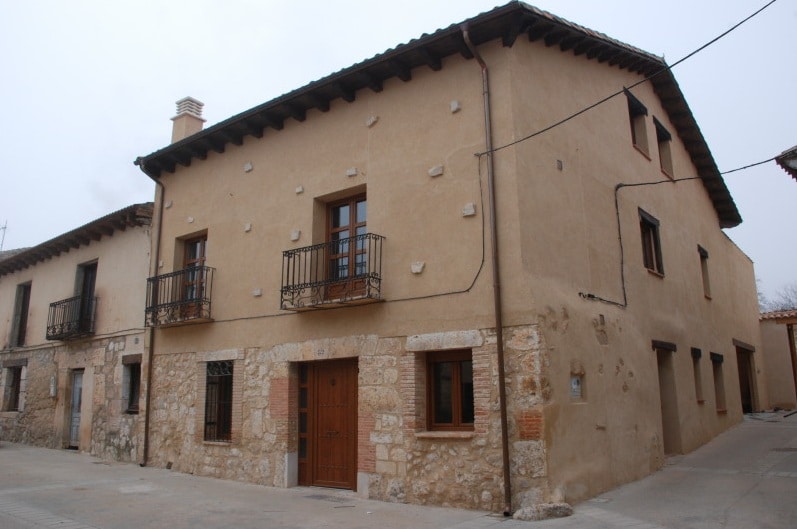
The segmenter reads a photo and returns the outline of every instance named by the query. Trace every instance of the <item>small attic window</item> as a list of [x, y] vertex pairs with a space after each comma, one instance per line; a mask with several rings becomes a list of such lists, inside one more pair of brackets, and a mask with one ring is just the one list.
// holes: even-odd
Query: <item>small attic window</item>
[[674, 176], [672, 157], [671, 150], [672, 136], [670, 132], [654, 117], [659, 155], [661, 171], [671, 178]]
[[645, 118], [648, 114], [648, 111], [644, 104], [626, 89], [624, 92], [627, 99], [633, 146], [649, 157], [649, 149], [646, 128]]

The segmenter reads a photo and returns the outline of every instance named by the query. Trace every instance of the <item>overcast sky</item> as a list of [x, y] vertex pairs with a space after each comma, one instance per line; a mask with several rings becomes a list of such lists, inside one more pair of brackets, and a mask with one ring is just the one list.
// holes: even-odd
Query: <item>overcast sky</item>
[[[349, 0], [292, 2], [271, 0], [25, 0], [0, 0], [0, 96], [2, 123], [0, 130], [0, 226], [7, 222], [3, 249], [33, 246], [128, 205], [153, 200], [154, 186], [132, 161], [169, 144], [176, 99], [189, 95], [203, 101], [208, 126], [395, 46], [505, 3], [497, 0]], [[797, 1], [777, 0], [771, 7], [673, 71], [721, 171], [768, 159], [797, 144], [794, 106], [797, 75], [793, 57], [797, 48]], [[675, 62], [765, 5], [770, 0], [672, 0], [665, 2], [630, 0], [536, 0], [530, 4]], [[745, 222], [725, 232], [754, 260], [762, 292], [771, 297], [786, 284], [797, 282], [797, 184], [775, 162], [724, 177]]]

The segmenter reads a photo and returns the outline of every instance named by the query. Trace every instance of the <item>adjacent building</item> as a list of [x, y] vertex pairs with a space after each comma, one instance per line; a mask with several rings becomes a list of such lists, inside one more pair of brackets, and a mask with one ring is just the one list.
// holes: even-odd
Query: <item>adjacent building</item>
[[0, 429], [4, 440], [55, 448], [73, 448], [108, 459], [136, 462], [143, 432], [138, 408], [142, 377], [141, 370], [146, 331], [141, 313], [145, 298], [144, 280], [147, 275], [150, 245], [149, 229], [152, 215], [152, 203], [129, 206], [34, 247], [5, 254], [0, 262]]
[[797, 409], [797, 335], [795, 335], [795, 324], [797, 324], [797, 309], [766, 312], [761, 314], [760, 319], [763, 353], [766, 366], [767, 383], [769, 390], [769, 400], [770, 406], [785, 409]]

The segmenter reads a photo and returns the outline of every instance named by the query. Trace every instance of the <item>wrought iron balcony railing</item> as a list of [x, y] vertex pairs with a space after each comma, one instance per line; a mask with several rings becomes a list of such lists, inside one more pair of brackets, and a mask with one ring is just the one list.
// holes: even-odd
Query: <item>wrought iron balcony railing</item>
[[68, 340], [93, 335], [95, 331], [95, 324], [97, 297], [76, 296], [71, 298], [51, 303], [49, 309], [46, 337], [49, 340]]
[[206, 266], [195, 266], [181, 270], [148, 278], [145, 322], [145, 326], [160, 327], [191, 323], [200, 323], [212, 320], [211, 315], [211, 304], [212, 284], [214, 269]]
[[367, 233], [283, 252], [283, 264], [281, 294], [281, 309], [299, 311], [376, 302], [381, 300], [381, 268], [383, 236]]

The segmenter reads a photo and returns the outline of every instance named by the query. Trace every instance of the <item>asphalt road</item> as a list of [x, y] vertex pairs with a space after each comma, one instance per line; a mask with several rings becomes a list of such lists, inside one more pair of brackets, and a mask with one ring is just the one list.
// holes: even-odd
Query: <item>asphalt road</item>
[[708, 529], [797, 528], [797, 415], [782, 412], [747, 416], [744, 422], [691, 454], [670, 458], [662, 471], [575, 506], [574, 516], [538, 522], [519, 521], [484, 512], [417, 506], [364, 500], [349, 492], [312, 488], [278, 489], [237, 482], [203, 478], [155, 468], [141, 468], [133, 464], [111, 463], [70, 451], [44, 449], [3, 442], [0, 446], [0, 529], [189, 529], [233, 528], [240, 529], [342, 528], [417, 529], [467, 529], [490, 528], [560, 529], [579, 528], [602, 529]]

